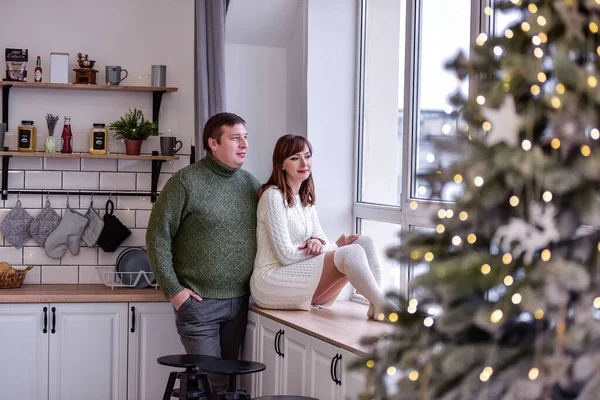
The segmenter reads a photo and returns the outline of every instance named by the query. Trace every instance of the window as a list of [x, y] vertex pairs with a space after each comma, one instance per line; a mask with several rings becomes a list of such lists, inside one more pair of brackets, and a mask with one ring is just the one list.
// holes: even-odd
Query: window
[[[372, 236], [380, 249], [385, 287], [408, 295], [408, 283], [411, 278], [424, 272], [425, 265], [400, 266], [385, 255], [387, 249], [400, 244], [398, 234], [404, 230], [432, 228], [429, 216], [440, 208], [453, 208], [453, 201], [462, 192], [459, 184], [439, 187], [422, 175], [444, 169], [459, 156], [444, 149], [444, 140], [452, 141], [459, 123], [460, 110], [452, 109], [448, 97], [458, 90], [465, 94], [475, 89], [473, 81], [459, 86], [452, 72], [447, 72], [444, 65], [461, 50], [468, 56], [470, 44], [481, 32], [487, 31], [493, 20], [489, 0], [361, 0], [361, 26], [357, 170], [356, 199], [354, 210], [357, 232]], [[497, 27], [510, 23], [510, 17], [496, 20]]]

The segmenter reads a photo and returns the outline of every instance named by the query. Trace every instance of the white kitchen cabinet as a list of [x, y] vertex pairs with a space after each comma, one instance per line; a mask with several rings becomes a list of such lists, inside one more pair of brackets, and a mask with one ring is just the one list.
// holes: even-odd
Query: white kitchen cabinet
[[50, 303], [51, 317], [49, 340], [49, 361], [48, 366], [49, 380], [48, 391], [50, 400], [125, 400], [127, 393], [127, 305], [123, 303]]
[[127, 380], [127, 338], [125, 329], [127, 325], [127, 303], [33, 303], [29, 304], [0, 304], [0, 373], [0, 399], [96, 400], [125, 400]]
[[49, 331], [44, 332], [44, 318], [48, 322], [49, 313], [48, 305], [32, 304], [2, 304], [0, 310], [0, 400], [48, 400], [48, 342]]
[[366, 371], [363, 369], [350, 369], [350, 366], [358, 360], [363, 361], [367, 361], [353, 353], [340, 349], [341, 363], [342, 372], [340, 377], [341, 383], [342, 399], [347, 400], [354, 400], [358, 398], [361, 393], [366, 389]]
[[185, 350], [177, 333], [173, 308], [170, 302], [149, 302], [145, 303], [129, 303], [128, 316], [129, 323], [127, 333], [129, 338], [128, 353], [128, 400], [161, 400], [167, 383], [169, 373], [177, 369], [158, 364], [157, 359], [162, 356], [177, 354], [185, 354]]
[[[243, 345], [241, 359], [251, 361], [258, 359], [258, 343], [259, 341], [258, 337], [259, 325], [258, 327], [259, 316], [255, 313], [249, 310], [245, 337]], [[246, 390], [251, 396], [253, 398], [258, 395], [258, 374], [246, 374], [240, 376], [240, 382], [239, 387]]]
[[337, 347], [315, 338], [311, 338], [310, 345], [310, 366], [308, 371], [309, 389], [309, 396], [321, 399], [326, 399], [335, 400], [342, 399], [343, 394], [341, 389], [342, 377], [341, 373], [342, 371], [341, 363], [344, 357], [340, 355], [340, 349]]
[[259, 348], [257, 361], [266, 364], [266, 370], [258, 374], [258, 394], [262, 396], [273, 395], [308, 395], [308, 380], [307, 369], [309, 365], [309, 346], [310, 340], [309, 336], [289, 327], [260, 316], [259, 323]]

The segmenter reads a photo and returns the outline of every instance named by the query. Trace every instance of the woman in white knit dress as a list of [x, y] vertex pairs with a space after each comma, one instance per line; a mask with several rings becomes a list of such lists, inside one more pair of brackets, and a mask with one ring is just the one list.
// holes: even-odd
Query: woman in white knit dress
[[381, 269], [374, 243], [369, 237], [356, 235], [343, 235], [333, 244], [322, 230], [314, 205], [315, 193], [312, 175], [312, 147], [304, 137], [293, 135], [284, 135], [277, 141], [273, 155], [273, 169], [270, 179], [260, 188], [257, 215], [257, 253], [250, 285], [252, 296], [258, 306], [272, 309], [309, 310], [314, 306], [327, 306], [332, 304], [348, 281], [371, 302], [367, 316], [372, 319], [387, 303], [381, 291]]

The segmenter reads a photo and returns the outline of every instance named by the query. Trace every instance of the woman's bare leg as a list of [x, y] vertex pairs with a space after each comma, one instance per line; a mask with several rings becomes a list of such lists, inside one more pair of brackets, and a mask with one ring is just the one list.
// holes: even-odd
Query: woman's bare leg
[[335, 266], [334, 261], [334, 251], [331, 251], [325, 254], [321, 277], [312, 299], [312, 304], [319, 305], [325, 304], [333, 298], [337, 297], [348, 281], [345, 275], [340, 272]]

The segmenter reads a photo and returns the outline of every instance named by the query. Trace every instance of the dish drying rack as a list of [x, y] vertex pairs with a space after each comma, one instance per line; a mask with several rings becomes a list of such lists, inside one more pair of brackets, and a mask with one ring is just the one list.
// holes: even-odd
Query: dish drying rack
[[[141, 279], [145, 280], [150, 287], [158, 288], [158, 283], [156, 283], [152, 272], [141, 271], [137, 272], [119, 272], [115, 271], [115, 267], [105, 267], [97, 266], [96, 269], [101, 280], [106, 286], [112, 289], [119, 287], [136, 288]], [[132, 278], [125, 280], [129, 280], [130, 284], [124, 283], [120, 277], [124, 275], [128, 275]]]

